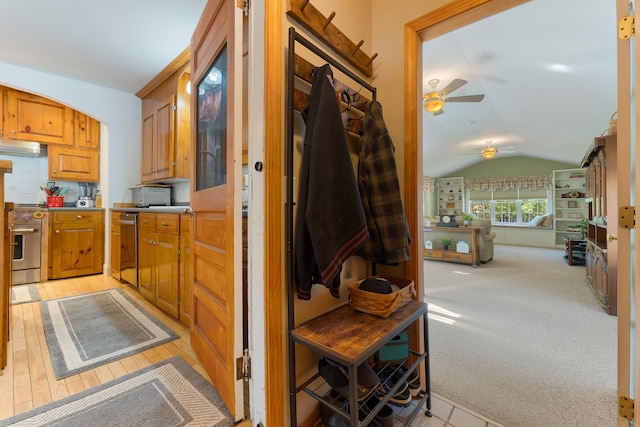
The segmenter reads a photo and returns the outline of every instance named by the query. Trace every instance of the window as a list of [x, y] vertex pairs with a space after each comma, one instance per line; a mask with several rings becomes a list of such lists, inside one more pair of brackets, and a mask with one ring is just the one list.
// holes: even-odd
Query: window
[[[506, 198], [504, 194], [501, 194], [502, 198], [498, 199], [470, 199], [471, 211], [476, 218], [490, 218], [493, 224], [516, 225], [523, 225], [527, 224], [537, 216], [547, 214], [548, 199], [539, 197], [523, 198], [518, 198], [517, 191], [513, 190], [515, 198]], [[489, 193], [493, 196], [493, 192]]]

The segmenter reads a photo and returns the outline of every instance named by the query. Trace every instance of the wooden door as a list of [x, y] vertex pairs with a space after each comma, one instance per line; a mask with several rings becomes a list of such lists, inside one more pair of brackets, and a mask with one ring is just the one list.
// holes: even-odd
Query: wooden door
[[242, 17], [233, 0], [209, 0], [193, 35], [191, 48], [192, 114], [191, 143], [192, 160], [191, 175], [191, 205], [194, 212], [193, 227], [193, 303], [191, 341], [194, 350], [235, 420], [244, 418], [242, 392], [243, 380], [236, 375], [236, 360], [242, 356], [241, 202], [239, 195], [241, 182], [241, 140], [242, 132], [240, 106], [242, 95], [241, 79]]
[[175, 95], [171, 95], [156, 106], [155, 113], [155, 179], [174, 178], [175, 160], [175, 117], [176, 113], [175, 108]]
[[155, 302], [157, 306], [174, 317], [178, 318], [179, 269], [179, 236], [163, 233], [158, 233], [155, 248]]
[[155, 247], [154, 245], [156, 233], [146, 230], [140, 229], [138, 239], [138, 289], [141, 295], [146, 298], [146, 299], [155, 303], [155, 289], [154, 274], [153, 270], [155, 254]]
[[152, 113], [142, 119], [142, 136], [141, 147], [142, 151], [141, 180], [143, 182], [149, 182], [154, 180], [155, 174], [155, 164], [154, 157], [155, 159], [154, 146], [154, 120], [155, 114]]

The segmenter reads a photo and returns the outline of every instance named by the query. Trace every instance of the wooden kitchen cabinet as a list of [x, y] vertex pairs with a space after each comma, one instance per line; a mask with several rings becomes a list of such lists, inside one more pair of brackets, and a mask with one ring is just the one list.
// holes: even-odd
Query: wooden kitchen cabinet
[[62, 180], [86, 182], [100, 182], [100, 122], [78, 111], [74, 111], [74, 126], [73, 145], [67, 146], [48, 145], [48, 179], [53, 180]]
[[103, 269], [104, 253], [104, 210], [85, 210], [81, 209], [63, 210], [58, 211], [51, 209], [50, 235], [49, 254], [49, 279], [56, 279], [101, 273]]
[[142, 100], [142, 167], [141, 180], [144, 184], [171, 179], [189, 179], [190, 143], [189, 139], [190, 135], [190, 96], [187, 92], [187, 85], [190, 79], [189, 65], [187, 62], [157, 85], [145, 88], [137, 94]]
[[100, 122], [84, 114], [74, 110], [74, 146], [79, 149], [87, 149], [100, 151]]
[[73, 110], [69, 107], [46, 98], [9, 88], [3, 88], [4, 98], [4, 117], [3, 138], [69, 146], [74, 144], [73, 134], [74, 130], [73, 123]]
[[193, 261], [193, 256], [191, 250], [192, 235], [191, 233], [193, 216], [189, 214], [182, 214], [180, 217], [180, 265], [179, 263], [180, 277], [179, 308], [179, 319], [185, 324], [190, 325], [193, 302], [192, 303]]
[[5, 87], [0, 87], [4, 99], [0, 104], [0, 115], [3, 119], [0, 128], [0, 138], [38, 142], [48, 146], [48, 179], [87, 182], [99, 182], [100, 136], [100, 122], [82, 113], [57, 102], [35, 95]]
[[179, 262], [180, 228], [179, 215], [173, 214], [163, 214], [141, 213], [139, 217], [138, 273], [139, 291], [145, 298], [167, 313], [177, 318], [179, 317]]
[[74, 148], [69, 148], [54, 146], [49, 146], [48, 151], [48, 178], [51, 180], [61, 180], [87, 182], [100, 182], [99, 159], [100, 155], [99, 151], [93, 150], [81, 150]]

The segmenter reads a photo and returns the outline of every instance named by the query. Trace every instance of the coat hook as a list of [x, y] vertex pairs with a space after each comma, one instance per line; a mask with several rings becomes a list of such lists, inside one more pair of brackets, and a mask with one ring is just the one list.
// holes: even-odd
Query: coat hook
[[309, 2], [309, 0], [303, 0], [303, 2], [301, 6], [300, 5], [300, 10], [304, 10], [307, 5]]
[[365, 40], [360, 40], [360, 42], [356, 45], [354, 50], [353, 50], [352, 54], [355, 54], [362, 45], [363, 45], [364, 41]]
[[367, 65], [371, 64], [378, 55], [378, 53], [375, 53], [371, 58], [367, 64]]
[[323, 30], [325, 30], [335, 16], [335, 11], [333, 11], [327, 19], [327, 20], [323, 26]]

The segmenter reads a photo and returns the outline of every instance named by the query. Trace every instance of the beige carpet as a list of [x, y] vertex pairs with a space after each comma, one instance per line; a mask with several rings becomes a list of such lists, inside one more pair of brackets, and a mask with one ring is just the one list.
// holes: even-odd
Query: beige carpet
[[434, 392], [506, 426], [523, 427], [573, 426], [588, 427], [616, 426], [617, 318], [607, 315], [598, 304], [584, 279], [585, 267], [569, 266], [564, 262], [562, 250], [497, 245], [493, 262], [477, 267], [429, 260], [425, 261], [425, 300], [430, 306], [430, 332], [432, 387]]

